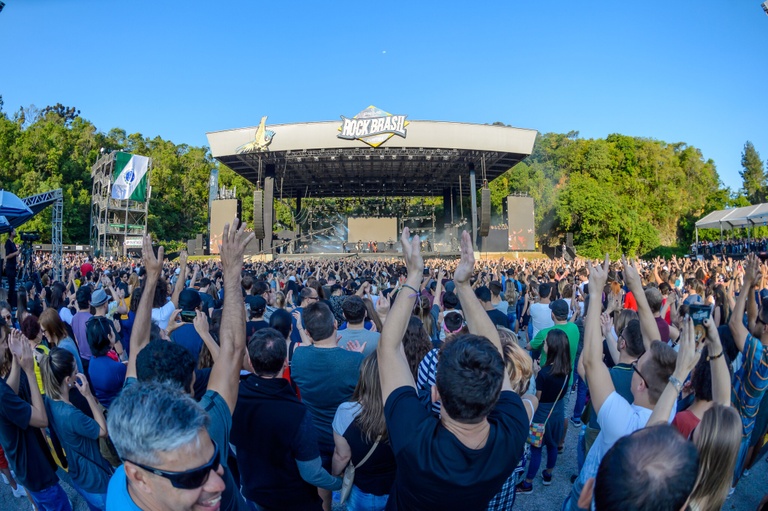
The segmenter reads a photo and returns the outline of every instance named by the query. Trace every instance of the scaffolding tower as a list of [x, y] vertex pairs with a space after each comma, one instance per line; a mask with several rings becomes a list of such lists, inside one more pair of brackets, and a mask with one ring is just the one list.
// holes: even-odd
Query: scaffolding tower
[[[146, 201], [120, 200], [112, 198], [112, 186], [114, 182], [115, 158], [115, 153], [106, 153], [101, 156], [91, 169], [91, 174], [93, 182], [91, 208], [90, 229], [90, 239], [96, 256], [107, 257], [113, 256], [126, 257], [128, 247], [141, 247], [141, 237], [147, 233], [148, 206], [152, 189], [148, 185]], [[152, 160], [147, 175], [151, 172]]]

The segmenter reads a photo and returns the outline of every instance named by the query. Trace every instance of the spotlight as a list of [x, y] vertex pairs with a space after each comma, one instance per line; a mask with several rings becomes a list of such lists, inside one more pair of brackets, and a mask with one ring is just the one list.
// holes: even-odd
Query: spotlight
[[2, 1], [0, 1], [0, 11], [1, 13], [4, 7], [5, 7], [5, 3]]
[[[762, 8], [767, 15], [768, 15], [768, 0], [767, 0], [761, 4]], [[2, 10], [2, 2], [0, 2], [0, 10]]]

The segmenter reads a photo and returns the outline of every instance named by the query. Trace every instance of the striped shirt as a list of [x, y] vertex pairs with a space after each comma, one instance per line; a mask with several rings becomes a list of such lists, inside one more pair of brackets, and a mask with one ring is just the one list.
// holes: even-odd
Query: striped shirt
[[748, 334], [745, 343], [743, 353], [743, 365], [735, 375], [732, 390], [732, 402], [742, 416], [743, 436], [748, 438], [754, 428], [758, 408], [764, 393], [768, 387], [768, 351], [761, 341]]

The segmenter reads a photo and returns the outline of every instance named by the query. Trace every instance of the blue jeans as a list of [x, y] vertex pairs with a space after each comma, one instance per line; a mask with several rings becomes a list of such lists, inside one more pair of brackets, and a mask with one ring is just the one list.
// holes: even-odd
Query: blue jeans
[[542, 450], [546, 445], [547, 451], [547, 463], [546, 468], [550, 473], [555, 467], [558, 456], [558, 448], [560, 439], [564, 429], [564, 401], [561, 400], [554, 404], [546, 403], [541, 403], [536, 415], [534, 417], [534, 422], [540, 421], [544, 421], [545, 414], [549, 413], [549, 409], [552, 408], [552, 412], [546, 424], [541, 447], [536, 447], [532, 445], [530, 449], [531, 454], [526, 477], [528, 480], [532, 480], [537, 474], [541, 464], [542, 454]]
[[30, 495], [40, 511], [73, 511], [69, 500], [61, 485], [57, 483], [39, 492], [34, 492], [30, 491]]
[[581, 426], [579, 434], [577, 444], [577, 464], [578, 472], [580, 472], [583, 467], [586, 455], [585, 436], [586, 428], [586, 424]]
[[578, 374], [579, 373], [574, 372], [574, 378], [577, 385], [577, 393], [572, 416], [574, 420], [581, 420], [581, 416], [583, 412], [586, 403], [587, 389], [587, 385]]
[[379, 496], [362, 492], [360, 489], [353, 485], [349, 496], [346, 502], [347, 511], [382, 511], [385, 509], [388, 499], [388, 495]]
[[90, 511], [102, 511], [106, 510], [106, 493], [96, 493], [88, 492], [83, 489], [72, 479], [71, 484], [78, 493], [83, 497], [87, 504]]

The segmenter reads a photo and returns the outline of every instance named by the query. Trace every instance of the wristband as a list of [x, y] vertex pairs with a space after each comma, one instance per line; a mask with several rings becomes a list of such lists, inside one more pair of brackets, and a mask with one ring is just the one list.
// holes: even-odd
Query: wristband
[[683, 384], [680, 380], [673, 376], [670, 376], [668, 381], [674, 386], [678, 393], [678, 394], [682, 391], [683, 385]]
[[706, 359], [708, 362], [714, 360], [718, 359], [718, 358], [722, 357], [722, 356], [724, 352], [721, 349], [721, 352], [719, 354], [712, 356], [707, 355]]
[[420, 292], [415, 288], [407, 284], [403, 284], [402, 286], [403, 288], [407, 288], [413, 290], [415, 294], [413, 295], [409, 295], [412, 297], [416, 297], [420, 296]]

